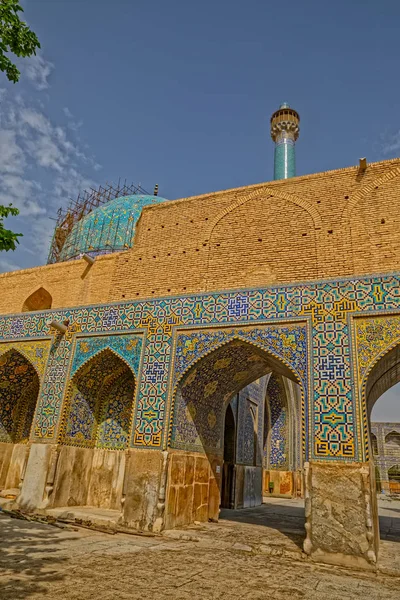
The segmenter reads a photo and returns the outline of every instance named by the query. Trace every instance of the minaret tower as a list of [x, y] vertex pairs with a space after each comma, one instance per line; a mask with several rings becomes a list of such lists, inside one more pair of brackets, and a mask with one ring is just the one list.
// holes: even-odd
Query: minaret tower
[[295, 143], [299, 135], [299, 125], [300, 119], [299, 115], [295, 110], [291, 109], [287, 103], [283, 103], [277, 111], [272, 114], [271, 121], [271, 137], [275, 143], [274, 166], [274, 180], [292, 178], [296, 175]]

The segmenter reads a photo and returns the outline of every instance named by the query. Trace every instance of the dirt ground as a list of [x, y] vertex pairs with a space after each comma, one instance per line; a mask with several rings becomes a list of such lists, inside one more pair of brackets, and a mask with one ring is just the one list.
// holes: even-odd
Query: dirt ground
[[87, 529], [65, 530], [53, 526], [13, 519], [0, 514], [1, 553], [0, 558], [0, 600], [57, 600], [190, 599], [252, 600], [265, 599], [382, 600], [400, 600], [400, 515], [396, 506], [384, 507], [381, 569], [378, 573], [343, 569], [310, 562], [302, 553], [303, 525], [303, 507], [295, 501], [276, 500], [256, 509], [237, 511], [223, 511], [220, 522], [194, 526], [183, 531], [166, 532], [163, 536], [143, 537], [135, 535], [98, 533]]

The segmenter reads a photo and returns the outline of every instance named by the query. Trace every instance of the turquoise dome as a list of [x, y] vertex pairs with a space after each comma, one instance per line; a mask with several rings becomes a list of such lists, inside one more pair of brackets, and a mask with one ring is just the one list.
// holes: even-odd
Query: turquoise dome
[[83, 253], [92, 256], [125, 250], [132, 247], [135, 233], [135, 227], [144, 206], [165, 202], [165, 198], [149, 195], [132, 195], [118, 198], [98, 207], [88, 214], [75, 224], [66, 239], [60, 254], [59, 260], [64, 261], [79, 258]]

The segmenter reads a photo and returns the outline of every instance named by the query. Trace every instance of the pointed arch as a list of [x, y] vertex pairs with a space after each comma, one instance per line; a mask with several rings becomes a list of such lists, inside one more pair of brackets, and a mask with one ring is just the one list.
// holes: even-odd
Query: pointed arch
[[391, 445], [394, 446], [398, 446], [400, 450], [400, 433], [397, 431], [393, 430], [385, 436], [385, 444]]
[[375, 358], [370, 364], [364, 375], [361, 385], [361, 397], [363, 400], [364, 408], [369, 419], [375, 403], [381, 395], [396, 384], [400, 382], [400, 344], [398, 338], [395, 343], [386, 348], [379, 354]]
[[41, 374], [37, 364], [33, 361], [31, 356], [25, 351], [21, 345], [17, 343], [11, 345], [7, 344], [7, 349], [3, 350], [0, 345], [0, 359], [5, 356], [10, 352], [15, 352], [18, 354], [30, 364], [39, 378], [41, 378]]
[[[313, 273], [315, 278], [319, 276], [318, 266], [320, 262], [320, 247], [318, 243], [318, 233], [322, 227], [322, 220], [317, 208], [304, 199], [269, 186], [253, 191], [249, 194], [234, 201], [210, 222], [206, 236], [208, 247], [206, 272], [204, 285], [205, 289], [226, 289], [237, 285], [238, 271], [243, 282], [242, 287], [271, 284], [288, 279], [304, 279], [303, 269], [298, 270], [290, 258], [292, 252], [296, 252], [308, 266], [307, 273]], [[278, 251], [276, 245], [276, 229], [274, 225], [276, 219], [280, 222], [279, 226], [287, 228], [288, 219], [296, 223], [296, 235], [288, 235], [285, 241], [280, 242], [286, 247], [284, 253]], [[243, 222], [247, 217], [247, 213], [257, 215], [261, 209], [264, 213], [264, 218], [260, 220], [256, 218], [246, 222], [247, 227], [243, 229]], [[262, 265], [256, 260], [262, 252]], [[242, 242], [238, 246], [238, 236]], [[222, 274], [221, 265], [225, 266]], [[232, 266], [227, 270], [227, 264]], [[232, 255], [235, 259], [232, 264]]]
[[44, 310], [52, 308], [52, 296], [44, 287], [40, 287], [26, 298], [23, 304], [22, 308], [22, 312], [26, 312]]
[[302, 377], [298, 372], [285, 358], [281, 356], [266, 344], [260, 344], [236, 331], [231, 336], [227, 336], [223, 341], [220, 341], [215, 344], [207, 344], [208, 349], [207, 349], [197, 354], [185, 367], [174, 380], [174, 388], [176, 388], [179, 383], [183, 379], [190, 369], [203, 359], [215, 351], [224, 346], [229, 344], [233, 341], [240, 341], [253, 346], [261, 352], [269, 355], [272, 361], [276, 361], [274, 366], [277, 367], [277, 372], [282, 372], [282, 367], [278, 368], [281, 364], [284, 366], [283, 373], [285, 375], [289, 378], [300, 384], [302, 383]]
[[90, 448], [97, 447], [119, 450], [126, 448], [129, 442], [132, 426], [136, 381], [134, 373], [127, 361], [112, 349], [107, 347], [102, 349], [82, 364], [72, 377], [68, 385], [60, 434], [60, 442], [64, 444]]
[[174, 386], [170, 411], [168, 444], [172, 447], [203, 451], [199, 448], [220, 452], [219, 442], [224, 412], [233, 395], [250, 383], [274, 369], [299, 383], [300, 378], [284, 360], [273, 352], [261, 347], [253, 341], [235, 335], [211, 350], [207, 350], [190, 363], [177, 379]]
[[16, 443], [27, 442], [29, 438], [37, 402], [40, 384], [39, 375], [34, 365], [25, 355], [16, 349], [10, 348], [0, 356], [0, 441]]

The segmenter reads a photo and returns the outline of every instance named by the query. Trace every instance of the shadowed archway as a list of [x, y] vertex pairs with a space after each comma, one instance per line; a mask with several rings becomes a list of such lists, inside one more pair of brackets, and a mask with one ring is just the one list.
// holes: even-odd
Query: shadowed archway
[[129, 366], [115, 353], [108, 348], [92, 357], [78, 369], [69, 383], [60, 440], [61, 446], [57, 467], [53, 496], [51, 501], [53, 507], [66, 506], [90, 506], [121, 511], [123, 502], [123, 485], [126, 455], [122, 451], [128, 448], [134, 407], [135, 385], [135, 377]]
[[26, 357], [17, 351], [12, 349], [0, 356], [0, 441], [17, 443], [28, 441], [39, 390], [39, 378], [35, 369]]
[[[369, 372], [367, 377], [364, 381], [362, 398], [367, 416], [369, 436], [368, 455], [371, 466], [370, 470], [373, 486], [379, 494], [373, 498], [376, 532], [382, 531], [381, 535], [385, 536], [385, 500], [388, 495], [400, 493], [400, 474], [396, 472], [400, 458], [400, 436], [390, 423], [375, 421], [371, 424], [371, 417], [374, 407], [378, 404], [381, 397], [394, 386], [400, 382], [400, 345], [397, 345], [380, 357]], [[400, 541], [397, 529], [393, 539]], [[400, 421], [400, 401], [397, 409], [399, 417], [396, 421]]]
[[[219, 347], [203, 357], [189, 369], [177, 384], [173, 411], [170, 444], [172, 455], [168, 480], [170, 501], [166, 517], [167, 527], [181, 525], [196, 520], [217, 519], [219, 514], [221, 480], [224, 458], [226, 411], [235, 394], [253, 382], [262, 382], [264, 376], [272, 370], [300, 384], [297, 376], [282, 360], [253, 344], [236, 338]], [[253, 457], [262, 457], [263, 449], [263, 403], [249, 401], [249, 425], [244, 427], [245, 435], [252, 437], [243, 446], [251, 451], [252, 464], [238, 470], [236, 492], [242, 499], [241, 506], [254, 506], [262, 502], [262, 463], [254, 462]], [[193, 475], [190, 482], [182, 489], [177, 478], [177, 466], [193, 462]], [[252, 496], [246, 505], [246, 493]], [[257, 426], [261, 419], [261, 429]]]
[[[29, 360], [17, 350], [12, 349], [0, 356], [0, 485], [0, 489], [18, 487], [28, 451], [26, 444], [29, 440], [30, 433], [37, 402], [40, 384], [39, 377], [35, 369]], [[13, 469], [9, 468], [13, 464]]]

